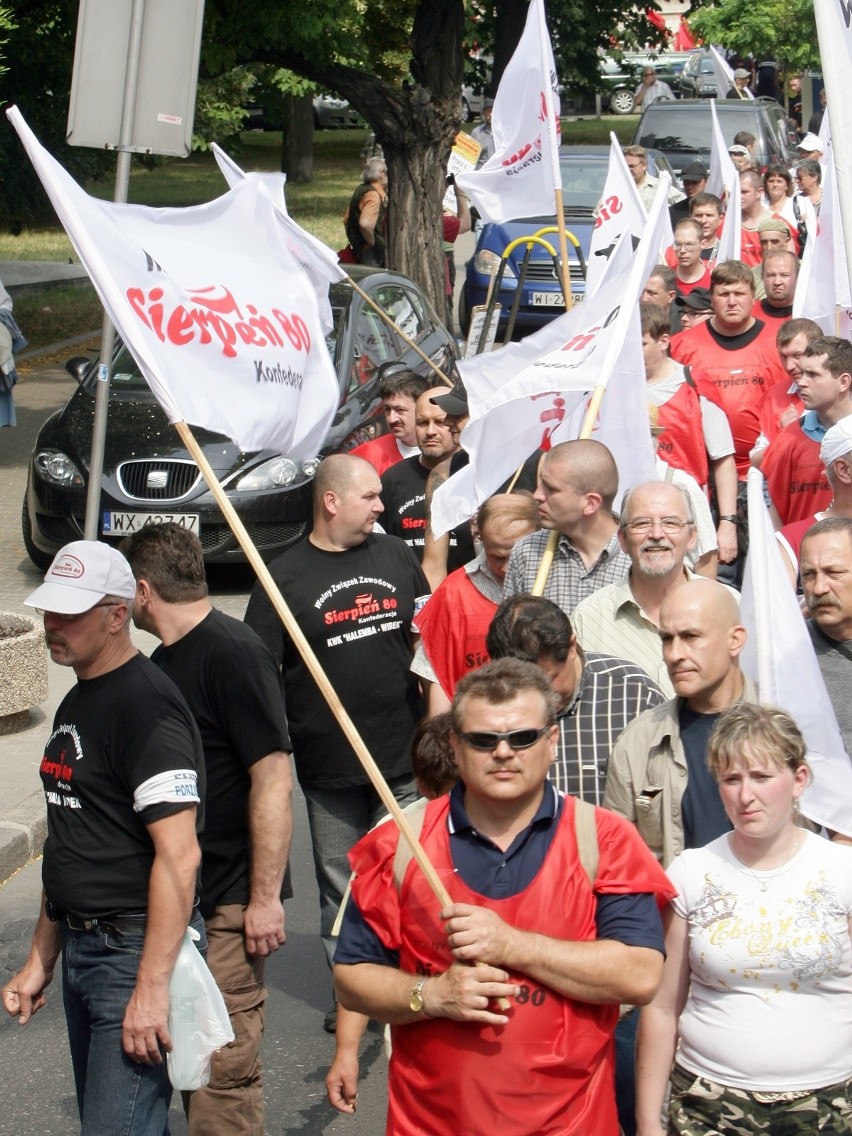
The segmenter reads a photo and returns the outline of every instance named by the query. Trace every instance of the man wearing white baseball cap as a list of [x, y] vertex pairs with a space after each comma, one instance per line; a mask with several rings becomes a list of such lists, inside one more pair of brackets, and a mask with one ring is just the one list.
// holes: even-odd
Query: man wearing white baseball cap
[[2, 990], [3, 1008], [23, 1026], [46, 1003], [45, 992], [62, 953], [63, 996], [83, 1136], [143, 1136], [165, 1132], [171, 1091], [163, 1055], [170, 1049], [168, 982], [189, 920], [204, 936], [204, 924], [194, 907], [200, 855], [196, 831], [204, 778], [201, 744], [193, 717], [176, 687], [130, 641], [129, 618], [137, 586], [127, 561], [116, 549], [98, 542], [77, 541], [65, 546], [54, 559], [42, 585], [23, 602], [42, 611], [47, 645], [54, 663], [73, 667], [78, 681], [59, 706], [40, 766], [47, 804], [48, 836], [44, 849], [42, 901], [27, 962]]

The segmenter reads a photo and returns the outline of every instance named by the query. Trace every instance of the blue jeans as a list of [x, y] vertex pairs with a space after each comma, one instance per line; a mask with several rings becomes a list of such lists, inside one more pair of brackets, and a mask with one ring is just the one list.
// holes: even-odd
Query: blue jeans
[[[85, 931], [72, 930], [62, 921], [62, 960], [63, 996], [81, 1125], [81, 1136], [168, 1136], [168, 1112], [172, 1091], [164, 1053], [162, 1064], [150, 1066], [134, 1062], [122, 1049], [122, 1023], [126, 1007], [134, 989], [146, 926], [146, 916], [123, 917], [120, 934], [104, 926]], [[198, 947], [206, 946], [203, 922], [197, 912], [192, 925], [203, 935]]]
[[[335, 946], [331, 931], [351, 873], [347, 853], [387, 812], [372, 784], [341, 789], [327, 789], [303, 786], [311, 834], [315, 872], [320, 895], [320, 927], [329, 967], [332, 963]], [[387, 781], [395, 798], [403, 807], [417, 799], [416, 787], [410, 774]]]

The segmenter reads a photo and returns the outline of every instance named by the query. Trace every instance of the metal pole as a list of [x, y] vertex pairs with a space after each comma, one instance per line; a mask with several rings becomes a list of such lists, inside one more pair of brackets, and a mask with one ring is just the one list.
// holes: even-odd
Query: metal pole
[[[100, 497], [109, 400], [110, 378], [115, 336], [115, 329], [105, 313], [103, 323], [88, 481], [84, 535], [87, 540], [97, 540], [100, 532]], [[127, 201], [130, 174], [132, 133], [136, 106], [137, 88], [144, 16], [145, 0], [131, 0], [131, 17], [114, 194], [113, 201], [120, 203]]]

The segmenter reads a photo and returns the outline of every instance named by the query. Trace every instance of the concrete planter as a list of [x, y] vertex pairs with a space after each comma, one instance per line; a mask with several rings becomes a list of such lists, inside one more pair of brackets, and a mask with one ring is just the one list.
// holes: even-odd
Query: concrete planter
[[0, 735], [11, 733], [27, 725], [31, 708], [46, 700], [48, 696], [48, 663], [42, 628], [27, 616], [0, 611]]

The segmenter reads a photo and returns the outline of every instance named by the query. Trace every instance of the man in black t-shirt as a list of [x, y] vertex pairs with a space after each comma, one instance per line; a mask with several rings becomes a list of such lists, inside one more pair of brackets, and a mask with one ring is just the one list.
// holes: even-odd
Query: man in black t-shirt
[[[399, 538], [373, 533], [373, 525], [383, 512], [378, 475], [370, 464], [351, 455], [334, 455], [322, 461], [314, 481], [313, 529], [308, 538], [270, 564], [270, 571], [286, 603], [397, 800], [404, 804], [416, 798], [409, 757], [415, 725], [424, 711], [416, 677], [410, 672], [413, 650], [410, 626], [416, 610], [430, 589], [412, 551]], [[260, 585], [255, 584], [244, 620], [260, 635], [282, 667], [297, 775], [306, 799], [320, 899], [321, 930], [329, 964], [333, 954], [331, 929], [349, 877], [348, 851], [386, 812], [349, 742]]]
[[264, 1135], [262, 1072], [258, 1053], [263, 1033], [265, 1004], [264, 965], [266, 956], [285, 942], [283, 884], [292, 828], [290, 746], [280, 674], [268, 649], [245, 624], [214, 609], [209, 600], [200, 542], [194, 534], [175, 523], [144, 526], [121, 544], [138, 582], [133, 621], [163, 641], [151, 658], [184, 694], [202, 735], [208, 786], [203, 851], [201, 905], [208, 937], [208, 964], [227, 1003], [236, 1041], [213, 1055], [209, 1085], [184, 1096], [190, 1136]]
[[[384, 513], [380, 523], [387, 533], [402, 538], [422, 563], [427, 522], [426, 491], [430, 472], [459, 451], [459, 433], [454, 424], [455, 420], [434, 398], [448, 393], [445, 386], [426, 391], [418, 398], [415, 408], [415, 434], [420, 455], [403, 460], [385, 471], [381, 478]], [[450, 533], [447, 573], [452, 571], [473, 559], [475, 552], [469, 526], [465, 523]]]
[[[24, 1025], [43, 1005], [59, 954], [63, 952], [63, 994], [82, 1133], [166, 1131], [171, 1090], [164, 1054], [172, 1046], [168, 1026], [170, 976], [193, 911], [200, 855], [196, 831], [204, 778], [200, 739], [189, 709], [174, 684], [133, 647], [129, 633], [130, 610], [136, 588], [130, 567], [117, 549], [89, 540], [66, 545], [56, 556], [41, 586], [23, 602], [43, 611], [45, 636], [52, 661], [73, 668], [78, 680], [58, 708], [40, 767], [47, 805], [48, 831], [43, 863], [43, 897], [28, 960], [2, 991], [4, 1009]], [[198, 914], [193, 920], [203, 939], [203, 924]]]

